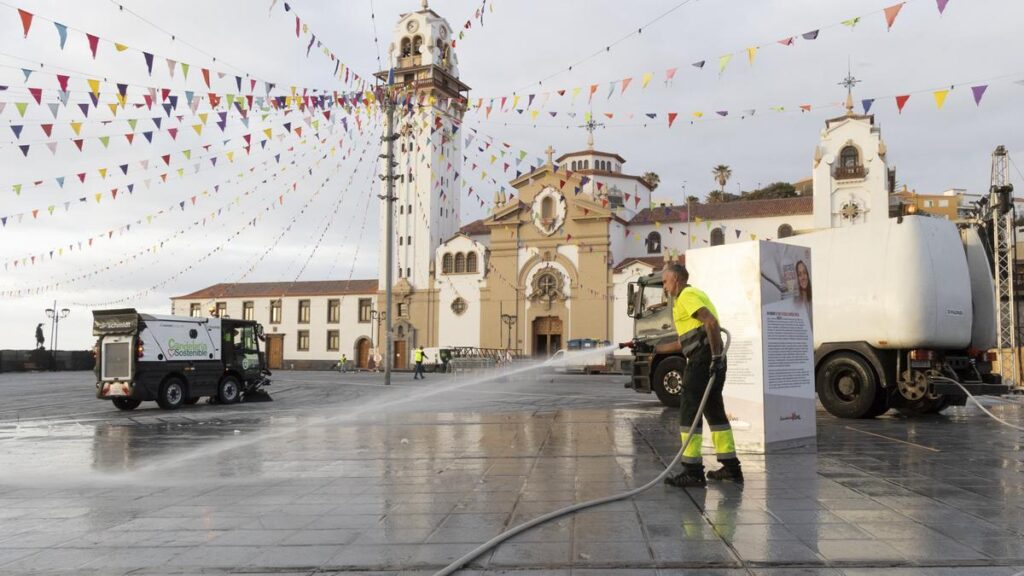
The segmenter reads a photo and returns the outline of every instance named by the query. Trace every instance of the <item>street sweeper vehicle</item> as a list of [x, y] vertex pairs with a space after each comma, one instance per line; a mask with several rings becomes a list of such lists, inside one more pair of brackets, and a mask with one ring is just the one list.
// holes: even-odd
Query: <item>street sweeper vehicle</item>
[[120, 410], [133, 410], [143, 401], [156, 401], [161, 408], [171, 410], [186, 404], [193, 404], [204, 396], [223, 405], [243, 401], [269, 401], [270, 397], [263, 388], [271, 385], [264, 355], [258, 343], [264, 338], [262, 326], [255, 321], [145, 314], [132, 309], [94, 310], [93, 333], [98, 339], [94, 348], [97, 398], [111, 401]]
[[[790, 237], [779, 242], [810, 247], [815, 380], [818, 399], [828, 412], [842, 418], [874, 418], [893, 408], [907, 415], [936, 414], [951, 405], [963, 405], [968, 398], [957, 382], [973, 395], [1002, 395], [1010, 390], [992, 370], [997, 323], [992, 262], [977, 228], [960, 229], [945, 219], [911, 216], [858, 226], [828, 229]], [[660, 274], [645, 276], [629, 285], [628, 313], [634, 320], [634, 338], [629, 344], [635, 357], [629, 387], [639, 392], [654, 392], [665, 405], [678, 406], [685, 360], [682, 356], [653, 354], [654, 344], [675, 337], [671, 307], [663, 292]], [[784, 278], [764, 280], [761, 288], [783, 292], [793, 289]], [[714, 297], [714, 279], [692, 278], [693, 283]]]

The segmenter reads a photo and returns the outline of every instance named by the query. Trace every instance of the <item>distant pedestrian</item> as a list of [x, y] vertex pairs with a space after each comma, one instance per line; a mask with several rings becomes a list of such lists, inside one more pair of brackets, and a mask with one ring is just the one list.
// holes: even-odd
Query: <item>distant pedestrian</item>
[[342, 353], [339, 362], [339, 372], [347, 372], [347, 362], [348, 362], [346, 354]]
[[43, 324], [39, 323], [35, 331], [36, 347], [38, 349], [43, 348], [45, 340], [42, 328]]
[[375, 371], [380, 371], [383, 369], [382, 364], [383, 358], [379, 351], [374, 353], [373, 359]]
[[425, 379], [424, 370], [424, 365], [425, 353], [422, 345], [421, 344], [414, 353], [415, 368], [414, 379]]

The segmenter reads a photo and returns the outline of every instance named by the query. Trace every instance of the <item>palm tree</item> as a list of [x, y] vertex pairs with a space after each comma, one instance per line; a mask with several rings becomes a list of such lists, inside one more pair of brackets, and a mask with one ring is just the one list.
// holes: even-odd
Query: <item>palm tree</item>
[[641, 178], [650, 188], [652, 191], [657, 188], [660, 182], [660, 177], [657, 173], [648, 171], [650, 172], [645, 172]]
[[730, 166], [725, 165], [718, 165], [713, 168], [713, 174], [716, 181], [720, 187], [720, 191], [724, 193], [725, 187], [732, 174]]

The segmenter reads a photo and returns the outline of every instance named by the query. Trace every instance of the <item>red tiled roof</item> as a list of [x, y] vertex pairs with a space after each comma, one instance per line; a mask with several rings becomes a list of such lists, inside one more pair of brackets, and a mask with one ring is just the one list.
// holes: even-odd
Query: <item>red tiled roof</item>
[[[663, 256], [659, 255], [657, 256], [635, 257], [626, 258], [614, 266], [613, 272], [619, 272], [634, 263], [643, 263], [653, 267], [653, 272], [657, 272], [663, 268], [665, 261]], [[680, 263], [685, 263], [685, 255], [681, 255], [677, 258]]]
[[484, 219], [479, 219], [465, 225], [460, 228], [460, 232], [468, 236], [487, 234], [489, 233], [489, 228], [484, 223]]
[[378, 289], [378, 279], [364, 279], [362, 280], [344, 280], [285, 282], [239, 283], [220, 283], [189, 294], [171, 298], [180, 300], [193, 299], [254, 297], [325, 296], [348, 294], [375, 294]]
[[[719, 220], [798, 215], [808, 215], [813, 213], [813, 196], [801, 196], [793, 198], [754, 200], [738, 200], [722, 203], [692, 204], [693, 217], [708, 220]], [[655, 222], [686, 221], [687, 213], [687, 205], [648, 208], [639, 212], [630, 220], [629, 224], [651, 224]]]

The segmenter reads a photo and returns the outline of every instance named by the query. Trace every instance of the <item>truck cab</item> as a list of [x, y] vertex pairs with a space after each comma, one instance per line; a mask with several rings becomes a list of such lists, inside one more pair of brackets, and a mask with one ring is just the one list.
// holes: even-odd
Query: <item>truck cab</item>
[[94, 310], [93, 334], [98, 338], [94, 349], [97, 398], [111, 401], [120, 410], [133, 410], [144, 401], [156, 401], [162, 409], [175, 409], [185, 404], [193, 404], [204, 396], [225, 405], [248, 399], [270, 399], [262, 389], [270, 384], [265, 355], [258, 344], [263, 337], [262, 326], [254, 321], [145, 314], [132, 309]]

